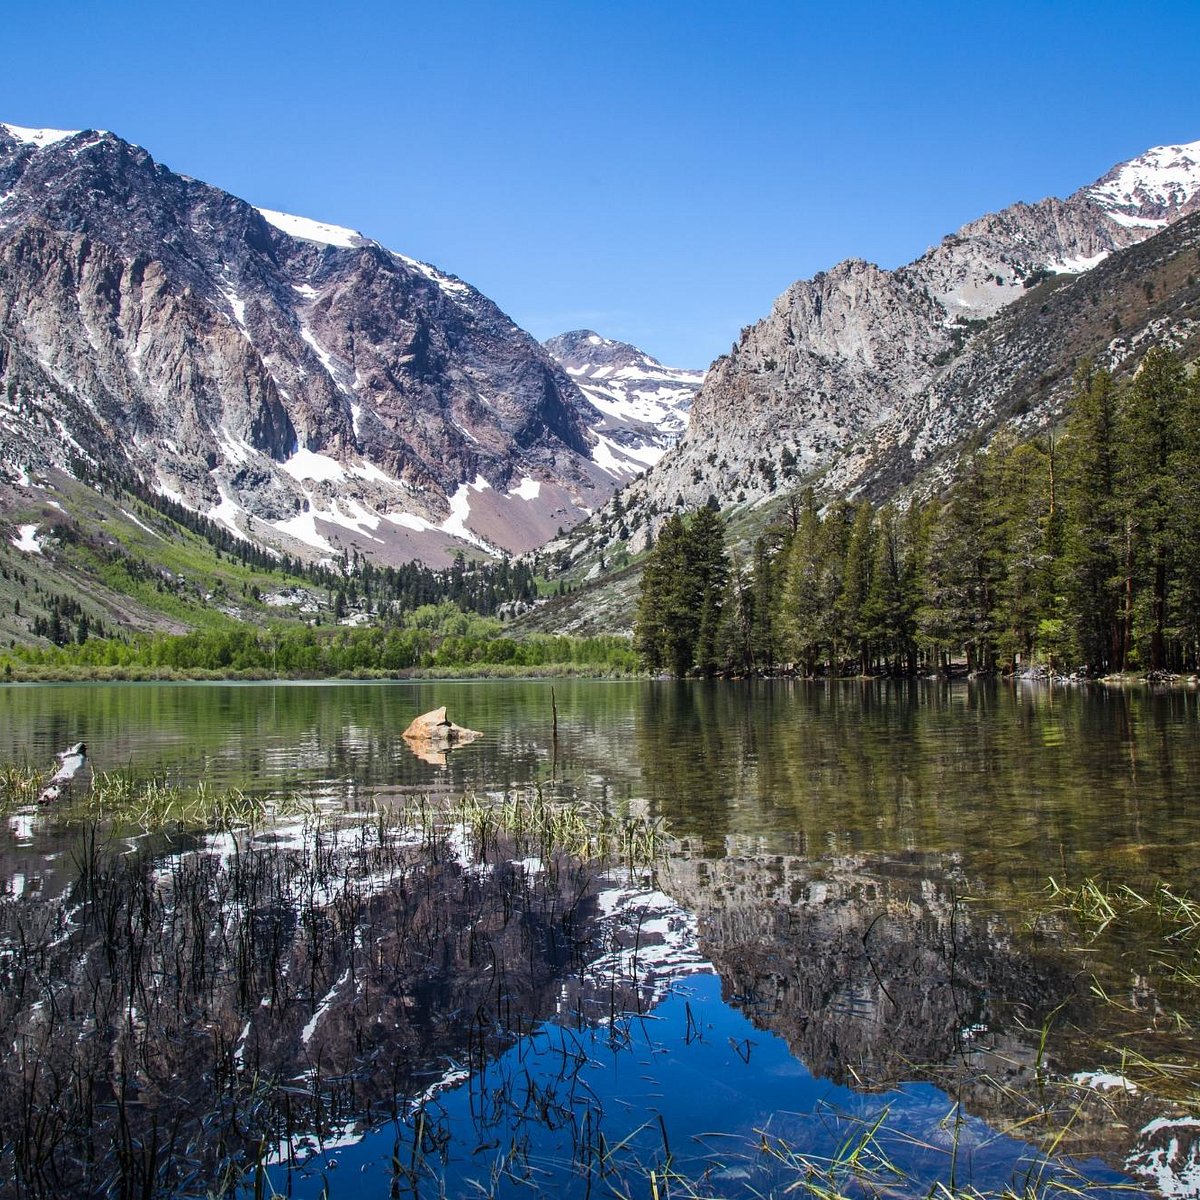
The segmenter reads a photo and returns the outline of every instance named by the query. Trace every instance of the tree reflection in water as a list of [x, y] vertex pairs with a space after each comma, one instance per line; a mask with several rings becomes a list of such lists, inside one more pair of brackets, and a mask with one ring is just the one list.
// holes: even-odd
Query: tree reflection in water
[[[1003, 935], [973, 927], [918, 868], [888, 884], [863, 865], [842, 892], [781, 860], [712, 863], [679, 849], [669, 886], [703, 917], [705, 931], [644, 872], [547, 853], [493, 827], [482, 845], [464, 824], [403, 826], [385, 817], [351, 823], [308, 822], [249, 834], [102, 843], [91, 829], [77, 842], [73, 883], [56, 898], [12, 900], [4, 905], [0, 1028], [15, 1051], [3, 1063], [4, 1172], [15, 1195], [189, 1195], [279, 1188], [356, 1195], [363, 1172], [392, 1194], [504, 1194], [534, 1186], [560, 1195], [677, 1172], [697, 1194], [748, 1194], [795, 1178], [782, 1147], [828, 1158], [886, 1111], [890, 1121], [874, 1143], [876, 1167], [924, 1187], [956, 1166], [990, 1183], [1044, 1170], [1034, 1151], [963, 1115], [948, 1145], [943, 1124], [954, 1103], [933, 1087], [898, 1084], [969, 1035], [968, 1025], [1000, 1029], [1006, 1011], [1039, 1012], [1065, 982], [1058, 966], [1004, 957]], [[1034, 1051], [1016, 1034], [999, 1033], [990, 1050], [1027, 1068]], [[705, 957], [710, 953], [723, 973], [723, 997]], [[844, 1085], [882, 1089], [869, 1097]]]
[[[1137, 936], [1122, 934], [1070, 954], [1071, 922], [1042, 908], [1047, 875], [1104, 872], [1117, 881], [1165, 878], [1195, 894], [1196, 696], [1002, 690], [991, 685], [760, 685], [560, 685], [560, 757], [549, 758], [545, 693], [528, 684], [454, 695], [489, 712], [462, 718], [492, 732], [445, 770], [442, 786], [538, 777], [553, 794], [599, 796], [664, 819], [678, 839], [652, 880], [626, 880], [592, 864], [494, 839], [482, 856], [466, 836], [406, 836], [362, 813], [325, 826], [229, 837], [162, 835], [106, 844], [33, 829], [51, 814], [22, 815], [2, 851], [9, 894], [0, 901], [0, 1029], [13, 1050], [0, 1065], [0, 1169], [18, 1194], [198, 1194], [227, 1185], [355, 1194], [359, 1166], [398, 1194], [605, 1187], [648, 1193], [648, 1171], [678, 1170], [701, 1195], [769, 1194], [804, 1175], [796, 1154], [832, 1155], [887, 1111], [883, 1149], [918, 1181], [971, 1177], [978, 1186], [1007, 1182], [1048, 1145], [1181, 1186], [1199, 1158], [1191, 1111], [1118, 1086], [1106, 1092], [1072, 1081], [1113, 1077], [1123, 1051], [1197, 1059], [1187, 1024], [1165, 1030], [1166, 1014], [1179, 1007]], [[423, 777], [393, 751], [399, 697], [382, 689], [337, 691], [339, 705], [355, 696], [353, 729], [316, 689], [283, 690], [273, 741], [205, 726], [210, 762], [243, 761], [243, 741], [291, 780], [301, 750], [328, 776], [344, 777], [357, 805], [382, 792], [408, 801]], [[240, 715], [266, 720], [250, 691], [218, 689]], [[53, 709], [67, 693], [48, 690], [7, 701]], [[1130, 1010], [1116, 1016], [1090, 993], [1091, 976]], [[134, 690], [110, 703], [148, 706], [156, 692]]]

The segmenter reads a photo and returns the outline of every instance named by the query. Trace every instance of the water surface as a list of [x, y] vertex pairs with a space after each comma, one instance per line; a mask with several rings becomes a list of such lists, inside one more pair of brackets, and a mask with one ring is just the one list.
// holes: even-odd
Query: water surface
[[[46, 766], [63, 746], [87, 741], [96, 770], [191, 781], [267, 795], [299, 792], [346, 812], [429, 793], [492, 795], [534, 785], [547, 796], [581, 796], [615, 811], [662, 819], [676, 841], [654, 885], [666, 904], [647, 925], [688, 927], [689, 946], [679, 959], [679, 937], [647, 937], [623, 966], [646, 977], [623, 982], [623, 1002], [662, 1033], [650, 1047], [625, 1038], [630, 1058], [583, 1053], [570, 1087], [545, 1075], [537, 1047], [570, 1029], [572, 1038], [608, 1037], [588, 974], [602, 959], [607, 899], [594, 890], [595, 946], [580, 942], [541, 959], [523, 1013], [458, 1082], [469, 1039], [443, 1029], [418, 1073], [421, 1091], [397, 1097], [391, 1123], [379, 1123], [384, 1086], [349, 1104], [325, 1157], [294, 1148], [293, 1168], [327, 1181], [329, 1172], [353, 1165], [366, 1195], [386, 1195], [398, 1178], [386, 1165], [407, 1136], [407, 1160], [432, 1170], [438, 1155], [414, 1154], [436, 1109], [444, 1179], [465, 1188], [482, 1162], [496, 1192], [551, 1182], [555, 1169], [583, 1179], [601, 1119], [649, 1165], [691, 1160], [725, 1195], [773, 1186], [765, 1159], [678, 1146], [778, 1127], [815, 1154], [833, 1153], [846, 1131], [828, 1115], [863, 1114], [867, 1127], [885, 1110], [901, 1136], [889, 1146], [907, 1172], [928, 1182], [947, 1167], [934, 1134], [954, 1117], [956, 1167], [996, 1185], [1037, 1163], [1037, 1147], [1053, 1135], [1028, 1118], [1056, 1106], [1078, 1110], [1061, 1145], [1084, 1162], [1141, 1171], [1144, 1181], [1184, 1176], [1195, 1151], [1172, 1126], [1173, 1150], [1151, 1120], [1174, 1115], [1149, 1100], [1121, 1095], [1123, 1121], [1131, 1127], [1117, 1134], [1112, 1096], [1074, 1081], [1111, 1064], [1087, 1035], [1112, 1017], [1089, 994], [1091, 972], [1108, 988], [1127, 990], [1139, 1012], [1163, 1008], [1165, 983], [1119, 938], [1097, 943], [1083, 977], [1070, 920], [1048, 913], [1044, 886], [1089, 877], [1145, 889], [1158, 880], [1194, 892], [1200, 861], [1200, 713], [1193, 691], [1057, 689], [990, 683], [719, 684], [660, 682], [17, 685], [0, 688], [0, 759]], [[17, 814], [0, 830], [0, 873], [12, 912], [68, 894], [78, 873], [77, 835], [46, 814]], [[290, 1031], [301, 1059], [312, 1050], [299, 1034], [325, 1010], [336, 1013], [345, 971], [396, 989], [382, 964], [313, 967], [313, 987], [287, 995], [307, 1010]], [[445, 704], [456, 723], [481, 731], [442, 765], [421, 762], [400, 736], [417, 713]], [[484, 1121], [489, 1078], [527, 1060], [544, 1104], [540, 1124], [497, 1105]], [[692, 1101], [696, 1079], [715, 1072], [738, 1077], [726, 1108], [740, 1114], [725, 1130]], [[326, 1035], [331, 1063], [353, 1056], [346, 1029]], [[475, 1000], [444, 993], [466, 1030]], [[459, 955], [443, 951], [447, 979], [465, 970]], [[591, 1007], [564, 1008], [563, 996], [589, 993]]]

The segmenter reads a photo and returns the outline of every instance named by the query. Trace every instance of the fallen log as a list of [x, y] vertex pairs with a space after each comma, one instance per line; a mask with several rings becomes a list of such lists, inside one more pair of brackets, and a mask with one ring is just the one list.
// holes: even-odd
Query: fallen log
[[86, 744], [81, 742], [74, 745], [56, 755], [60, 764], [56, 773], [47, 783], [38, 797], [39, 804], [51, 803], [59, 799], [70, 790], [73, 781], [87, 763], [87, 751]]

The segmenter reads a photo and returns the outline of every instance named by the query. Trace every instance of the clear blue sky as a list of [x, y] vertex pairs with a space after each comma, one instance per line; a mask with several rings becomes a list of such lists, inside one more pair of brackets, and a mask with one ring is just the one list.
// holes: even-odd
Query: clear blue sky
[[25, 126], [109, 129], [146, 147], [159, 161], [257, 203], [360, 229], [393, 249], [431, 262], [475, 284], [539, 339], [583, 325], [637, 344], [671, 365], [706, 366], [793, 281], [853, 255], [896, 267], [968, 220], [1017, 200], [1067, 193], [1151, 145], [1200, 139], [1200, 2], [861, 3], [538, 0], [307, 3], [8, 0], [3, 9], [0, 120]]

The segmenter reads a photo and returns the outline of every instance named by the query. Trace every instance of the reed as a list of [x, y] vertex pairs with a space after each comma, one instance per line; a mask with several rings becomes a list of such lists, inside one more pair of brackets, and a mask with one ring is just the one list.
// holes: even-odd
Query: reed
[[1095, 1056], [1140, 1093], [1195, 1111], [1200, 1107], [1200, 901], [1159, 879], [1143, 889], [1086, 878], [1073, 886], [1051, 879], [1046, 889], [1046, 914], [1075, 925], [1082, 942], [1081, 956], [1102, 939], [1118, 947], [1115, 957], [1123, 966], [1121, 975], [1109, 978], [1090, 971], [1090, 994], [1111, 1017], [1091, 1042]]
[[0, 765], [0, 815], [6, 814], [16, 809], [34, 805], [45, 784], [47, 776], [41, 773], [21, 768], [13, 764]]
[[[461, 1014], [469, 1014], [466, 1059], [478, 1072], [530, 1029], [531, 1017], [593, 951], [594, 931], [580, 920], [578, 906], [599, 871], [628, 863], [648, 868], [658, 832], [533, 794], [377, 805], [365, 816], [335, 818], [301, 802], [101, 774], [91, 790], [38, 813], [73, 838], [68, 889], [53, 901], [0, 905], [0, 1036], [15, 1052], [0, 1064], [0, 1128], [17, 1132], [0, 1143], [0, 1192], [35, 1198], [75, 1193], [146, 1196], [270, 1195], [279, 1176], [351, 1124], [374, 1124], [404, 1096], [421, 1094], [420, 1076], [458, 1040]], [[582, 1057], [564, 1042], [562, 1087], [521, 1094], [532, 1121], [563, 1121]], [[427, 1195], [445, 1137], [427, 1116], [403, 1163]], [[37, 775], [13, 770], [0, 778], [14, 806], [37, 794]], [[513, 1147], [501, 1173], [540, 1177], [530, 1152]], [[451, 1017], [422, 1000], [433, 979]]]

